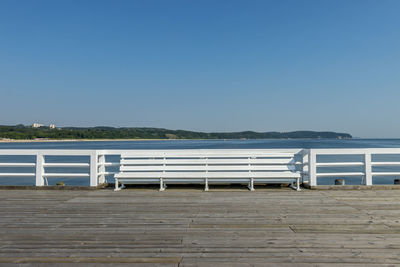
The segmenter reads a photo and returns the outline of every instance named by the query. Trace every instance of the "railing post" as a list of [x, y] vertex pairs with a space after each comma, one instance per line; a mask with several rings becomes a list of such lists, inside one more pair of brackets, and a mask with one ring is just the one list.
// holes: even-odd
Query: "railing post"
[[317, 184], [316, 167], [316, 155], [314, 150], [312, 149], [309, 150], [308, 166], [309, 180], [310, 186], [316, 186]]
[[371, 152], [367, 151], [364, 155], [364, 161], [365, 171], [364, 169], [365, 177], [365, 185], [372, 185], [372, 173], [371, 156]]
[[36, 180], [35, 185], [38, 186], [44, 186], [44, 177], [43, 179], [44, 171], [44, 160], [45, 162], [44, 155], [40, 152], [38, 152], [36, 156]]
[[98, 186], [98, 157], [97, 150], [94, 150], [90, 155], [90, 185], [91, 187], [95, 187]]
[[206, 168], [205, 173], [205, 191], [209, 191], [208, 178], [208, 157], [205, 157], [205, 170]]
[[98, 156], [98, 161], [99, 165], [98, 167], [98, 171], [100, 175], [99, 176], [99, 184], [104, 184], [105, 182], [105, 173], [106, 169], [105, 164], [105, 155], [103, 154]]
[[[308, 181], [309, 183], [309, 150], [303, 150], [302, 153], [302, 182]], [[304, 179], [307, 177], [308, 180]]]

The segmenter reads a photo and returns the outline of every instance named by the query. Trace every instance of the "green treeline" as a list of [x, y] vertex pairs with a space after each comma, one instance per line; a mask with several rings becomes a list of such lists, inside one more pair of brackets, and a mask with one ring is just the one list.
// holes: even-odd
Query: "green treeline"
[[22, 125], [14, 126], [0, 126], [0, 138], [7, 139], [27, 139], [31, 140], [36, 139], [286, 139], [290, 138], [294, 139], [307, 138], [337, 138], [349, 139], [353, 137], [349, 134], [345, 133], [325, 132], [304, 131], [286, 132], [252, 132], [254, 131], [209, 133], [180, 130], [171, 130], [159, 128], [135, 128], [91, 127], [66, 127], [54, 129], [47, 127], [34, 128]]

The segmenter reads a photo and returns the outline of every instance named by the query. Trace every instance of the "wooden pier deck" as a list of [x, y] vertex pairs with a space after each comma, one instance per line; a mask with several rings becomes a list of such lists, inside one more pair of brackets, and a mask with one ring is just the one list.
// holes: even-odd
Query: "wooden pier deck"
[[114, 192], [108, 189], [92, 191], [46, 190], [0, 190], [0, 266], [60, 266], [72, 264], [78, 266], [264, 266], [400, 266], [400, 190], [356, 190], [334, 191], [304, 190], [300, 192], [283, 189], [258, 189], [254, 192], [238, 189], [202, 191], [194, 189], [168, 189], [164, 192], [154, 190], [136, 189]]

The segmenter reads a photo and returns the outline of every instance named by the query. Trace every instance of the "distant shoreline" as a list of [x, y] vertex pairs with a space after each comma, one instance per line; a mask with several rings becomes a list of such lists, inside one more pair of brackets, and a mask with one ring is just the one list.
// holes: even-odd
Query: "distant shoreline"
[[228, 141], [237, 140], [241, 141], [256, 140], [329, 140], [327, 139], [334, 140], [351, 140], [353, 139], [330, 138], [268, 138], [266, 139], [0, 139], [0, 143], [38, 143], [61, 142], [110, 142], [114, 141], [118, 142], [127, 141]]
[[107, 142], [112, 141], [161, 141], [182, 140], [204, 140], [202, 139], [0, 139], [0, 143], [32, 143], [53, 142], [88, 142], [103, 141]]
[[328, 131], [305, 131], [279, 132], [256, 132], [252, 131], [230, 132], [201, 132], [182, 130], [172, 130], [161, 128], [144, 128], [137, 127], [119, 128], [103, 126], [95, 127], [65, 127], [61, 128], [39, 127], [19, 125], [12, 126], [0, 125], [0, 139], [13, 142], [15, 140], [26, 142], [30, 142], [39, 140], [39, 142], [62, 141], [121, 141], [165, 140], [229, 140], [233, 139], [237, 140], [262, 139], [307, 139], [320, 138], [329, 139], [333, 138], [352, 139], [351, 134]]

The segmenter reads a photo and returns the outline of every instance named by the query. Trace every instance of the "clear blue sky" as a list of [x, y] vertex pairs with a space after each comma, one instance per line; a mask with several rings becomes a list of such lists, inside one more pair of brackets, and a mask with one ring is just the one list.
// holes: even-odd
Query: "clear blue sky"
[[400, 0], [343, 0], [298, 0], [186, 1], [132, 1], [68, 0], [62, 1], [0, 0], [0, 124], [29, 124], [33, 122], [54, 123], [60, 126], [146, 126], [207, 131], [239, 131], [244, 130], [267, 131], [316, 130], [344, 131], [362, 137], [400, 137]]

